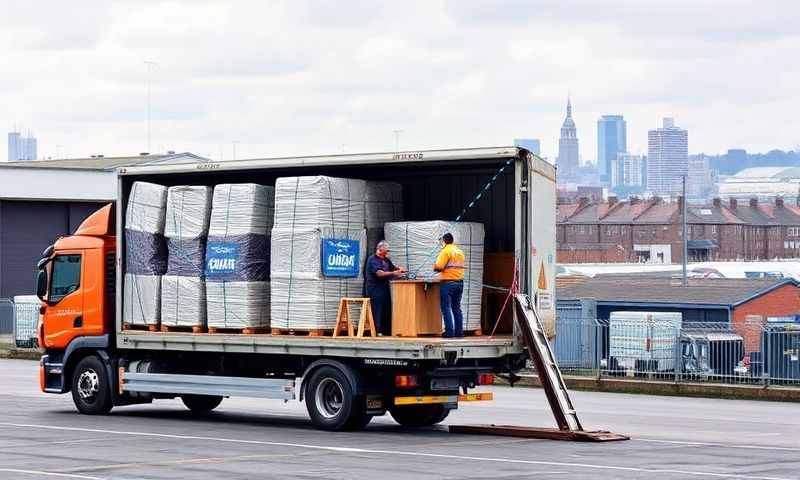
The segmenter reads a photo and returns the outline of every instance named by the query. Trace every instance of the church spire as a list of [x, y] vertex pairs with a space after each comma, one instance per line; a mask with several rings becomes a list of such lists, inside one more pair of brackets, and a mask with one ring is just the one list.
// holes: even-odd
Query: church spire
[[571, 118], [572, 114], [572, 108], [570, 95], [568, 93], [567, 108], [567, 118]]

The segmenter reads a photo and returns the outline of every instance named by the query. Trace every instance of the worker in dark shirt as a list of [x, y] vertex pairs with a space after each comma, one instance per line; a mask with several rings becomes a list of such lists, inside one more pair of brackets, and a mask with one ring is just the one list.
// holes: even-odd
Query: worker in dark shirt
[[365, 271], [366, 294], [370, 299], [374, 322], [379, 335], [391, 335], [391, 315], [390, 280], [406, 273], [406, 269], [394, 265], [389, 258], [389, 244], [385, 241], [380, 241], [376, 247], [376, 252], [367, 259]]

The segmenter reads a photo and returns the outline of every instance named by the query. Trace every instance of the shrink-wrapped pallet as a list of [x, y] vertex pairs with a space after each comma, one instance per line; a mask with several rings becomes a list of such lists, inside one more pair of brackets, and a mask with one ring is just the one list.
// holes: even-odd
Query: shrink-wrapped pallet
[[209, 328], [223, 328], [242, 329], [265, 328], [270, 326], [269, 272], [270, 232], [274, 215], [274, 187], [254, 184], [220, 184], [214, 190], [206, 256], [206, 302]]
[[363, 281], [360, 265], [356, 265], [358, 272], [356, 277], [343, 278], [327, 277], [323, 274], [323, 239], [334, 239], [337, 243], [344, 239], [358, 241], [359, 249], [354, 258], [354, 262], [361, 263], [365, 255], [366, 233], [365, 229], [305, 228], [289, 228], [275, 227], [272, 231], [271, 295], [272, 327], [284, 329], [330, 329], [334, 327], [339, 301], [343, 297], [360, 297]]
[[160, 321], [160, 306], [161, 276], [167, 271], [167, 251], [164, 235], [167, 190], [165, 186], [144, 182], [134, 182], [127, 200], [125, 215], [125, 270], [123, 282], [123, 324], [128, 325], [158, 325]]
[[[272, 232], [270, 296], [271, 324], [273, 328], [295, 330], [333, 329], [341, 297], [361, 296], [363, 281], [363, 261], [366, 251], [365, 211], [364, 204], [366, 182], [360, 180], [314, 176], [279, 178], [276, 183], [275, 198], [275, 222]], [[333, 264], [340, 260], [345, 263]]]
[[384, 230], [384, 224], [403, 220], [402, 186], [395, 182], [387, 182], [367, 181], [365, 195], [365, 224], [367, 231], [367, 252], [372, 255], [378, 242], [385, 239]]
[[168, 266], [166, 275], [162, 278], [161, 299], [161, 324], [170, 327], [204, 327], [206, 323], [205, 287], [204, 282], [204, 262], [206, 239], [209, 222], [212, 188], [205, 186], [173, 186], [168, 189], [166, 208], [165, 236], [167, 240], [168, 252]]
[[353, 228], [364, 228], [365, 222], [364, 202], [366, 186], [365, 180], [350, 179], [321, 176], [303, 176], [299, 177], [283, 177], [277, 179], [275, 187], [275, 226], [286, 227], [308, 227], [315, 228], [324, 226], [348, 229]]
[[461, 305], [464, 322], [464, 330], [478, 330], [481, 326], [481, 310], [483, 275], [484, 241], [484, 229], [482, 224], [470, 222], [428, 221], [424, 222], [394, 222], [385, 224], [386, 237], [392, 248], [392, 261], [397, 265], [407, 266], [409, 272], [416, 274], [416, 278], [435, 279], [437, 275], [432, 268], [442, 247], [440, 241], [445, 233], [450, 232], [454, 237], [454, 243], [464, 252], [465, 258], [464, 286]]

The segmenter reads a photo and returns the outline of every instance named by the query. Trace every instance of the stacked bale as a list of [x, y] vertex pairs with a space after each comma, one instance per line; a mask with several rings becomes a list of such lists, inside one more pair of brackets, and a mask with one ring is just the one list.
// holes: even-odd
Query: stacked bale
[[484, 241], [484, 229], [482, 224], [469, 222], [427, 221], [425, 222], [394, 222], [385, 224], [386, 239], [392, 246], [392, 259], [395, 264], [406, 266], [410, 272], [420, 279], [437, 279], [437, 274], [431, 269], [441, 249], [440, 238], [448, 231], [453, 234], [455, 243], [465, 254], [466, 267], [464, 279], [464, 287], [461, 304], [465, 331], [472, 331], [481, 329], [481, 310], [483, 275]]
[[378, 242], [385, 239], [384, 232], [384, 223], [401, 221], [403, 217], [402, 186], [395, 182], [380, 182], [368, 181], [366, 185], [365, 202], [365, 223], [367, 231], [367, 245], [366, 250], [368, 254], [372, 254]]
[[[363, 262], [366, 246], [366, 232], [364, 228], [364, 199], [366, 186], [364, 181], [320, 176], [278, 178], [276, 183], [275, 196], [275, 223], [272, 230], [271, 279], [271, 320], [273, 329], [300, 330], [331, 330], [335, 325], [339, 302], [342, 297], [360, 296], [363, 282]], [[324, 239], [358, 240], [358, 251], [354, 277], [323, 276], [321, 260]], [[337, 248], [335, 241], [328, 247]], [[350, 245], [342, 245], [343, 250]]]
[[174, 186], [169, 188], [167, 197], [165, 234], [168, 250], [168, 269], [162, 280], [162, 292], [161, 299], [162, 325], [168, 327], [189, 327], [204, 328], [206, 323], [206, 311], [204, 273], [204, 259], [211, 207], [211, 188], [206, 186]]
[[269, 235], [274, 215], [274, 188], [255, 184], [220, 184], [215, 187], [214, 191], [206, 257], [206, 302], [208, 314], [208, 327], [216, 329], [261, 329], [270, 327], [269, 272]]
[[157, 327], [160, 321], [161, 276], [167, 271], [167, 253], [164, 236], [167, 190], [164, 186], [143, 182], [134, 182], [127, 203], [125, 215], [125, 263], [123, 307], [123, 323], [127, 326], [144, 326]]

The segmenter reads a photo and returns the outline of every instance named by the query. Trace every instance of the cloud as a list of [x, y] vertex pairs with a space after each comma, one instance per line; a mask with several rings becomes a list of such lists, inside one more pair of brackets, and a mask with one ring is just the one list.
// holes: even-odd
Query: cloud
[[[541, 138], [545, 154], [554, 158], [567, 92], [571, 90], [583, 159], [595, 159], [596, 121], [601, 114], [620, 113], [627, 118], [630, 150], [645, 151], [647, 130], [659, 126], [661, 116], [674, 115], [678, 124], [690, 130], [690, 150], [712, 153], [740, 146], [754, 151], [797, 146], [800, 68], [796, 22], [800, 9], [794, 2], [721, 2], [677, 0], [665, 3], [632, 1], [460, 1], [362, 2], [154, 1], [15, 6], [0, 22], [0, 52], [14, 73], [0, 77], [1, 120], [9, 127], [17, 122], [39, 135], [41, 155], [53, 155], [59, 144], [62, 152], [128, 154], [146, 150], [147, 89], [150, 84], [154, 149], [196, 150], [200, 154], [217, 156], [236, 140], [238, 157], [348, 151], [385, 150], [394, 146], [393, 130], [401, 129], [400, 142], [404, 148], [508, 144], [517, 137]], [[158, 63], [149, 78], [145, 60]]]

